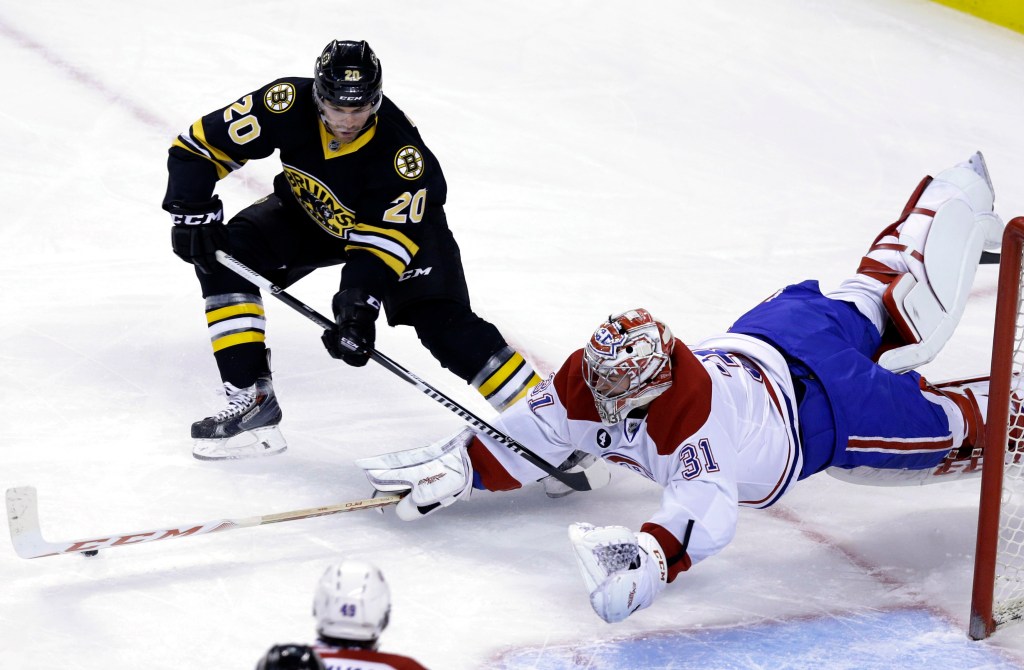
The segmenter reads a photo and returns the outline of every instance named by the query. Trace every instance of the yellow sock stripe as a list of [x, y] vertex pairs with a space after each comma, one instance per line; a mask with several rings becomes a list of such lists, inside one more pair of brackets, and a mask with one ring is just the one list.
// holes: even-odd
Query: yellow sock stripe
[[500, 367], [485, 381], [478, 388], [479, 393], [486, 398], [492, 394], [503, 384], [508, 381], [525, 361], [519, 352], [515, 352], [506, 363]]
[[263, 306], [256, 303], [240, 303], [216, 309], [206, 313], [206, 317], [208, 324], [216, 322], [230, 317], [244, 315], [254, 315], [264, 317], [265, 313]]
[[231, 346], [242, 344], [260, 342], [265, 342], [265, 334], [257, 331], [244, 331], [246, 332], [237, 333], [218, 338], [212, 341], [213, 351], [217, 352]]

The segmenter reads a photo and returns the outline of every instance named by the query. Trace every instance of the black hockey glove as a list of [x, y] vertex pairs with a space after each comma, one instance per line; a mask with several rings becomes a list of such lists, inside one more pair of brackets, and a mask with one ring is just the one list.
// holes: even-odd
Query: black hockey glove
[[375, 342], [375, 322], [379, 313], [380, 302], [362, 289], [356, 288], [341, 289], [335, 296], [332, 304], [337, 326], [324, 332], [322, 340], [331, 356], [342, 360], [347, 364], [358, 367], [366, 365]]
[[167, 210], [171, 213], [173, 225], [172, 230], [172, 248], [175, 254], [187, 262], [195, 264], [204, 274], [211, 274], [218, 265], [215, 254], [216, 250], [225, 248], [227, 236], [223, 220], [223, 207], [219, 197], [215, 196], [205, 203], [191, 203], [171, 202], [166, 205]]

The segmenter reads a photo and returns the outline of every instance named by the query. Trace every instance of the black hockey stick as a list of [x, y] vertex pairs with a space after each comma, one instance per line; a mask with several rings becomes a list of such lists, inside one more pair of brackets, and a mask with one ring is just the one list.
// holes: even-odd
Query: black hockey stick
[[[500, 431], [393, 360], [373, 348], [368, 352], [372, 359], [463, 419], [470, 427], [507, 447], [543, 471], [576, 491], [586, 491], [591, 489], [586, 473], [561, 471], [506, 434]], [[292, 296], [256, 272], [223, 251], [216, 251], [216, 257], [220, 263], [242, 277], [270, 293], [324, 329], [335, 329], [335, 322]], [[354, 343], [343, 339], [341, 343], [354, 351], [358, 348]]]

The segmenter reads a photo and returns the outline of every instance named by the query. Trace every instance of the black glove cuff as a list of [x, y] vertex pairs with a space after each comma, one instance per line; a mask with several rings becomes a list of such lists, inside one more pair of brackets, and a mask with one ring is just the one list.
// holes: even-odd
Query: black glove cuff
[[170, 202], [166, 206], [167, 211], [171, 214], [173, 225], [209, 225], [224, 224], [223, 205], [218, 196], [214, 196], [211, 200], [200, 203], [185, 203], [177, 201]]
[[354, 322], [362, 324], [374, 322], [379, 314], [380, 306], [380, 301], [361, 288], [348, 288], [340, 291], [333, 298], [332, 305], [336, 320], [339, 325], [349, 322]]

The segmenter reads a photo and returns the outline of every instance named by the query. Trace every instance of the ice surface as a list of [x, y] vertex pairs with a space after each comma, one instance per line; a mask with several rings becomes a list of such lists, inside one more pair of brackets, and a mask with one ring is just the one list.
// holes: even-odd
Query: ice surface
[[[378, 366], [352, 370], [327, 358], [312, 324], [268, 297], [269, 335], [289, 452], [256, 462], [202, 463], [190, 457], [188, 424], [217, 406], [216, 377], [193, 273], [169, 251], [168, 216], [161, 211], [167, 146], [193, 120], [282, 75], [309, 75], [315, 57], [331, 38], [367, 38], [383, 61], [386, 92], [414, 119], [444, 167], [451, 188], [447, 214], [461, 246], [475, 306], [545, 371], [555, 366], [609, 313], [644, 305], [688, 342], [711, 335], [781, 285], [813, 276], [832, 288], [848, 274], [877, 232], [896, 217], [919, 179], [984, 150], [1004, 216], [1024, 214], [1024, 37], [924, 0], [623, 2], [551, 0], [514, 3], [374, 1], [113, 3], [40, 0], [0, 7], [0, 47], [6, 103], [0, 109], [0, 283], [0, 486], [36, 485], [44, 534], [53, 540], [290, 510], [366, 497], [370, 489], [352, 459], [427, 443], [460, 427], [456, 418]], [[91, 559], [68, 555], [24, 562], [0, 541], [0, 631], [6, 668], [251, 668], [270, 644], [312, 638], [311, 593], [323, 566], [343, 555], [375, 561], [392, 583], [394, 611], [383, 649], [415, 656], [431, 669], [557, 667], [563, 649], [581, 650], [582, 667], [638, 667], [633, 655], [660, 658], [659, 640], [681, 638], [697, 667], [815, 667], [848, 626], [861, 652], [888, 660], [942, 649], [949, 667], [1005, 667], [1024, 658], [1022, 629], [1005, 629], [983, 644], [965, 643], [978, 490], [973, 482], [910, 490], [862, 488], [821, 476], [802, 483], [772, 511], [742, 511], [737, 538], [723, 553], [680, 577], [650, 608], [613, 627], [592, 614], [565, 535], [572, 521], [639, 526], [660, 501], [658, 488], [622, 470], [605, 490], [549, 501], [539, 489], [478, 496], [414, 525], [377, 512], [363, 512], [106, 551]], [[987, 369], [996, 268], [984, 266], [960, 330], [927, 374], [939, 380]], [[379, 349], [483, 414], [487, 406], [423, 352], [410, 329], [381, 329]], [[217, 188], [230, 214], [267, 192], [277, 166], [270, 160], [248, 165]], [[338, 274], [328, 269], [301, 281], [290, 292], [327, 312]], [[711, 644], [728, 648], [732, 665], [694, 650]], [[551, 658], [508, 664], [539, 649], [553, 649]]]
[[844, 616], [840, 612], [818, 619], [795, 619], [766, 622], [749, 626], [689, 630], [672, 633], [641, 634], [633, 638], [593, 642], [572, 646], [517, 650], [509, 654], [494, 667], [506, 670], [559, 670], [639, 668], [663, 670], [681, 670], [689, 668], [714, 668], [718, 670], [741, 670], [779, 668], [794, 670], [890, 670], [897, 667], [903, 670], [959, 670], [967, 667], [994, 670], [1018, 668], [1018, 664], [1001, 656], [989, 647], [972, 642], [946, 620], [924, 610], [869, 611]]

